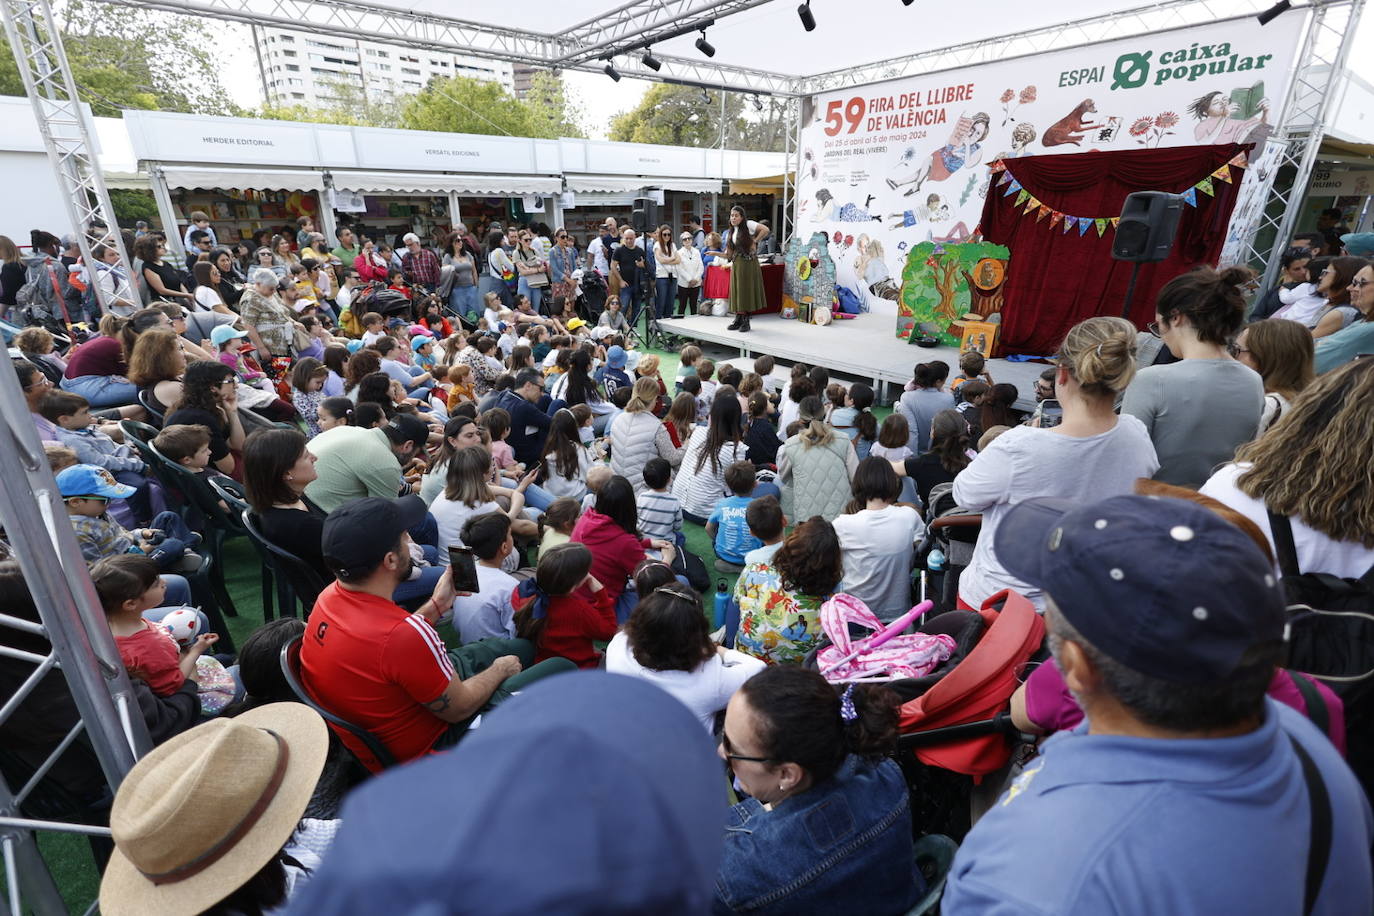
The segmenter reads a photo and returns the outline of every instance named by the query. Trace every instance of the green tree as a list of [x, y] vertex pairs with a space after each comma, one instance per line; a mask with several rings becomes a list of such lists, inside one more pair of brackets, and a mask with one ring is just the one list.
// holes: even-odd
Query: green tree
[[138, 220], [146, 220], [151, 226], [161, 228], [159, 211], [151, 192], [137, 189], [116, 188], [108, 190], [116, 221], [121, 227], [132, 228]]
[[401, 108], [400, 125], [407, 129], [476, 134], [495, 134], [522, 137], [542, 137], [556, 135], [536, 128], [528, 107], [498, 83], [459, 77], [435, 79], [421, 92], [407, 99]]
[[[97, 116], [116, 116], [125, 108], [174, 111], [236, 113], [225, 94], [218, 75], [218, 63], [211, 52], [225, 37], [215, 32], [228, 27], [218, 24], [213, 28], [195, 18], [83, 0], [68, 0], [59, 9], [63, 41], [79, 94]], [[24, 88], [8, 42], [0, 42], [0, 95], [24, 95]]]
[[401, 107], [394, 97], [381, 100], [376, 96], [365, 93], [358, 82], [340, 80], [325, 82], [322, 87], [332, 95], [332, 101], [322, 105], [312, 106], [302, 104], [280, 105], [265, 104], [256, 116], [268, 119], [361, 126], [394, 128], [401, 126]]
[[[609, 139], [613, 141], [648, 143], [693, 147], [717, 147], [722, 141], [721, 108], [721, 93], [709, 93], [704, 97], [701, 89], [669, 84], [659, 84], [650, 88], [635, 108], [617, 115], [611, 121]], [[745, 138], [747, 123], [743, 116], [744, 99], [737, 93], [725, 93], [725, 120], [723, 136], [726, 147], [736, 147]]]
[[549, 71], [539, 71], [531, 78], [531, 85], [523, 101], [530, 114], [532, 128], [539, 132], [537, 136], [551, 138], [564, 137], [583, 139], [586, 135], [583, 125], [585, 115], [579, 100], [569, 92], [562, 78]]

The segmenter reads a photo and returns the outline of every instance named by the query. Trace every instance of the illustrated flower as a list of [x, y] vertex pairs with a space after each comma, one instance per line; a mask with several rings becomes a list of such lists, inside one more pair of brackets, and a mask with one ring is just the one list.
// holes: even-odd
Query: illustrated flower
[[1162, 130], [1167, 130], [1177, 125], [1180, 119], [1178, 115], [1172, 111], [1165, 111], [1156, 116], [1154, 120], [1155, 126]]
[[1129, 132], [1132, 137], [1139, 137], [1143, 135], [1150, 129], [1154, 122], [1152, 118], [1148, 117], [1138, 118], [1129, 128]]
[[1000, 98], [1000, 102], [1004, 105], [1012, 101], [1012, 99], [1016, 96], [1012, 89], [1008, 88], [1004, 92]]
[[1031, 85], [1024, 88], [1019, 95], [1019, 104], [1028, 104], [1035, 101], [1037, 96], [1037, 91], [1035, 86]]

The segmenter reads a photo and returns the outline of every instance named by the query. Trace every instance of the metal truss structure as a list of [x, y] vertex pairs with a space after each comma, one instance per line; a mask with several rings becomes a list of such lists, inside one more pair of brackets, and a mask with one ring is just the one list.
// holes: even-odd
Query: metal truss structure
[[[1166, 0], [1138, 9], [803, 77], [718, 63], [711, 59], [654, 55], [662, 66], [656, 71], [642, 62], [643, 50], [771, 0], [631, 0], [554, 35], [525, 31], [351, 0], [107, 0], [121, 5], [326, 35], [348, 32], [373, 36], [377, 41], [553, 69], [601, 70], [608, 62], [626, 77], [787, 98], [794, 128], [786, 134], [781, 239], [784, 245], [793, 228], [801, 128], [807, 99], [815, 93], [1193, 25], [1208, 24], [1270, 8], [1272, 0]], [[0, 723], [6, 719], [55, 666], [63, 672], [82, 719], [47, 762], [16, 788], [0, 780], [0, 850], [5, 864], [8, 900], [0, 900], [0, 916], [32, 910], [43, 914], [67, 911], [38, 852], [34, 829], [101, 832], [101, 828], [28, 819], [20, 812], [57, 756], [75, 741], [89, 741], [112, 788], [150, 743], [83, 562], [63, 563], [59, 558], [80, 556], [14, 373], [0, 373], [0, 465], [14, 470], [0, 479], [0, 516], [40, 612], [41, 626], [0, 613], [0, 625], [47, 637], [54, 650], [46, 656], [0, 647], [0, 655], [34, 664], [36, 670], [14, 697], [0, 697]], [[1261, 218], [1247, 242], [1247, 258], [1268, 264], [1267, 286], [1297, 219], [1297, 202], [1305, 192], [1364, 0], [1312, 0], [1284, 15], [1309, 17], [1294, 77], [1272, 142], [1283, 143], [1283, 154]], [[5, 29], [66, 202], [72, 227], [81, 231], [97, 221], [114, 228], [113, 213], [49, 0], [0, 0]], [[91, 264], [94, 241], [78, 230], [83, 258]], [[113, 237], [127, 270], [128, 261], [116, 232]]]

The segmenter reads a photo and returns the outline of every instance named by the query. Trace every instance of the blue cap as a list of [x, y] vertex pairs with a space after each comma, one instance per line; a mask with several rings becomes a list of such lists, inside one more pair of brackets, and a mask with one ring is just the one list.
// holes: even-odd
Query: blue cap
[[349, 339], [346, 346], [350, 354], [359, 352], [363, 347], [363, 341], [360, 339]]
[[1087, 506], [1063, 499], [1031, 499], [1012, 506], [997, 527], [994, 540], [995, 557], [1012, 576], [1045, 590], [1063, 618], [1097, 650], [1136, 673], [1179, 684], [1214, 684], [1252, 661], [1254, 650], [1268, 649], [1284, 639], [1285, 602], [1272, 566], [1250, 535], [1218, 514], [1189, 500], [1152, 496], [1122, 495]]
[[624, 368], [627, 360], [627, 355], [625, 350], [620, 346], [614, 345], [607, 350], [606, 358], [608, 367], [618, 369]]
[[223, 324], [217, 326], [211, 331], [210, 340], [214, 346], [219, 347], [231, 339], [240, 339], [248, 337], [248, 332], [234, 327], [232, 324]]
[[534, 913], [585, 914], [700, 914], [710, 912], [725, 833], [722, 770], [707, 731], [683, 703], [647, 681], [602, 672], [576, 671], [538, 681], [490, 712], [452, 751], [392, 769], [356, 788], [344, 803], [339, 830], [317, 873], [292, 901], [294, 912], [338, 914], [476, 912], [498, 916]]
[[1359, 257], [1374, 257], [1374, 233], [1364, 232], [1360, 233], [1351, 233], [1343, 234], [1340, 239], [1349, 255]]
[[430, 337], [423, 334], [413, 336], [412, 341], [412, 349], [417, 352], [425, 345], [434, 343], [434, 340]]
[[82, 464], [66, 467], [55, 476], [61, 494], [64, 498], [94, 496], [112, 499], [127, 499], [137, 491], [134, 487], [120, 484], [108, 470], [97, 466]]

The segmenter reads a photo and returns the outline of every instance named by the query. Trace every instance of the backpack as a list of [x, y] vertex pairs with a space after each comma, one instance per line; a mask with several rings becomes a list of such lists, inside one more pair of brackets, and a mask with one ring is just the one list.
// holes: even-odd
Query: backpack
[[1356, 580], [1319, 572], [1302, 572], [1298, 564], [1290, 519], [1270, 511], [1269, 518], [1287, 605], [1288, 669], [1313, 676], [1339, 696], [1345, 708], [1349, 764], [1368, 794], [1374, 797], [1374, 567]]
[[63, 300], [63, 293], [56, 270], [52, 267], [53, 259], [47, 256], [42, 261], [26, 265], [26, 281], [16, 293], [16, 304], [28, 317], [31, 323], [40, 323], [56, 317], [56, 305]]

